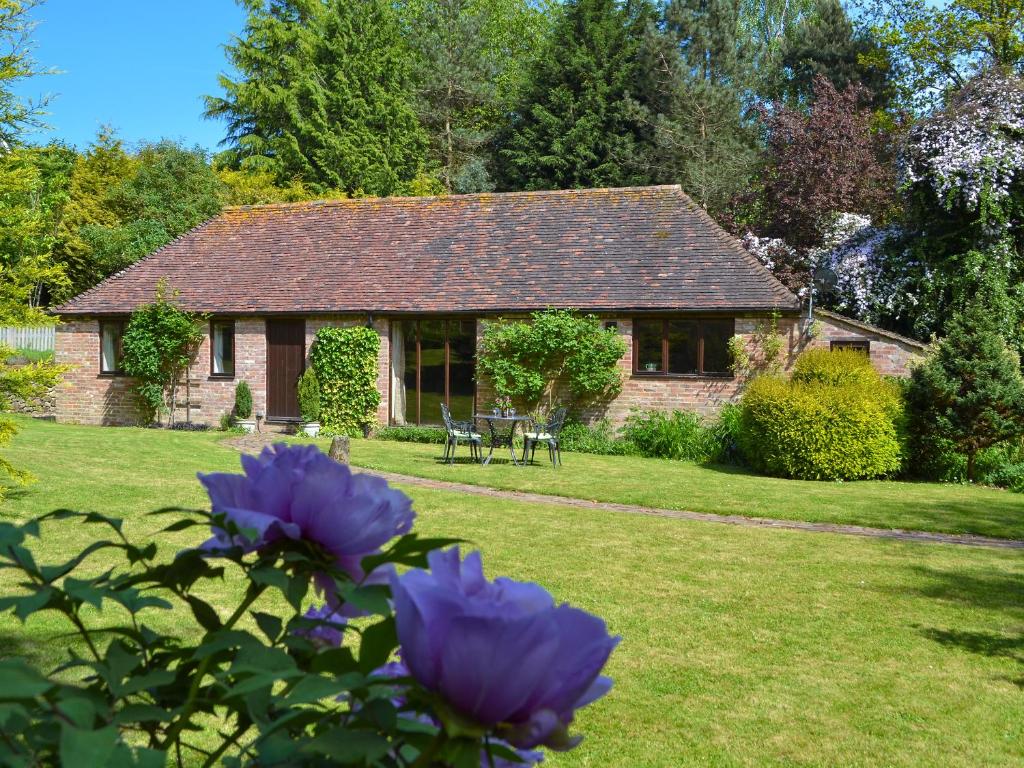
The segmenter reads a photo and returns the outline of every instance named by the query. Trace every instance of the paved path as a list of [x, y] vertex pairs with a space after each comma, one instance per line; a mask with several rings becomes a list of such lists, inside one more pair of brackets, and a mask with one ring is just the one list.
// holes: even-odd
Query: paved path
[[[559, 505], [579, 508], [761, 528], [770, 528], [919, 542], [1012, 549], [1024, 549], [1024, 541], [964, 534], [952, 534], [894, 529], [885, 529], [851, 525], [782, 520], [654, 508], [635, 505], [595, 501], [554, 495], [504, 490], [483, 486], [413, 476], [357, 467], [362, 471], [380, 476], [392, 483], [534, 504]], [[280, 435], [249, 435], [226, 441], [227, 445], [241, 451], [255, 453]]]

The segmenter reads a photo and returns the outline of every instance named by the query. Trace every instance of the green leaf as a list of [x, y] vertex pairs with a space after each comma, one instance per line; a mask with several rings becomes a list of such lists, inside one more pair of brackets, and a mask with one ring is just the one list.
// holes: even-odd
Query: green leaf
[[13, 607], [15, 615], [23, 622], [31, 615], [47, 606], [56, 593], [53, 587], [42, 587], [32, 594], [24, 596], [0, 598], [0, 614]]
[[360, 646], [359, 657], [359, 667], [363, 672], [368, 673], [386, 663], [398, 645], [394, 619], [392, 616], [384, 620], [370, 626], [363, 630]]
[[252, 614], [259, 628], [267, 637], [271, 643], [275, 643], [281, 635], [283, 627], [282, 621], [279, 617], [266, 613], [253, 611]]
[[106, 766], [118, 743], [118, 730], [114, 727], [109, 727], [98, 730], [85, 730], [66, 725], [61, 730], [59, 749], [62, 765], [67, 766]]
[[426, 555], [431, 551], [444, 548], [465, 541], [461, 539], [443, 538], [421, 538], [415, 534], [407, 534], [400, 538], [386, 551], [377, 555], [368, 556], [361, 561], [361, 567], [368, 574], [381, 565], [387, 563], [401, 564], [411, 567], [425, 567], [427, 563]]
[[5, 659], [0, 661], [0, 700], [7, 701], [27, 699], [32, 699], [49, 691], [55, 685], [21, 659]]
[[169, 711], [157, 706], [145, 704], [128, 704], [114, 714], [114, 722], [118, 725], [124, 725], [151, 722], [169, 722], [173, 716]]
[[390, 594], [390, 588], [383, 585], [368, 585], [370, 586], [354, 587], [344, 592], [343, 599], [361, 610], [374, 615], [390, 615], [391, 607], [389, 602]]
[[157, 688], [170, 684], [176, 679], [176, 673], [168, 669], [154, 669], [141, 676], [130, 678], [120, 689], [114, 691], [120, 696], [125, 696], [145, 690]]
[[388, 752], [391, 746], [388, 740], [373, 732], [340, 728], [336, 728], [315, 737], [301, 749], [305, 752], [312, 752], [324, 755], [343, 764], [361, 762], [365, 764], [378, 760]]
[[72, 598], [80, 602], [90, 604], [97, 608], [102, 608], [102, 601], [106, 594], [107, 590], [96, 588], [92, 582], [75, 579], [71, 577], [67, 577], [64, 581], [63, 586], [65, 592]]
[[208, 603], [193, 595], [187, 595], [186, 600], [190, 607], [194, 616], [201, 626], [209, 632], [214, 632], [222, 628], [222, 623], [216, 611]]
[[162, 529], [160, 533], [175, 532], [185, 530], [189, 528], [209, 523], [206, 521], [202, 521], [185, 518], [183, 518]]
[[313, 659], [310, 666], [311, 671], [317, 673], [329, 673], [340, 675], [354, 671], [358, 667], [351, 649], [346, 647], [326, 649], [317, 654]]
[[351, 683], [362, 679], [361, 675], [352, 675], [344, 677], [330, 678], [313, 675], [307, 675], [301, 679], [287, 695], [288, 705], [294, 705], [313, 702], [330, 697], [333, 697], [351, 688]]

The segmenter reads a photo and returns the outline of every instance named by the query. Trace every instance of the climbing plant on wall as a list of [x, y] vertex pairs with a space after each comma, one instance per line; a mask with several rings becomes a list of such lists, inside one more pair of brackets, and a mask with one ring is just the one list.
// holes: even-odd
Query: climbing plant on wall
[[502, 321], [485, 324], [478, 360], [478, 372], [491, 381], [498, 395], [511, 398], [531, 408], [542, 407], [549, 411], [560, 400], [559, 385], [563, 384], [575, 402], [615, 396], [621, 389], [621, 374], [617, 364], [626, 352], [626, 344], [615, 330], [603, 327], [599, 319], [591, 315], [584, 316], [569, 310], [549, 310], [533, 313], [529, 321]]
[[323, 328], [318, 331], [310, 351], [310, 359], [320, 383], [320, 422], [326, 434], [358, 434], [375, 421], [380, 398], [376, 385], [380, 339], [374, 329], [363, 327]]

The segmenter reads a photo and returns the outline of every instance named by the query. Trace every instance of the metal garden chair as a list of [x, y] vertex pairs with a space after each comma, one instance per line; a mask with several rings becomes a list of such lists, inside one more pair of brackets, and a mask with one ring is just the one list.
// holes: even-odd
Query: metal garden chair
[[538, 443], [543, 443], [548, 446], [549, 456], [554, 467], [562, 464], [560, 453], [560, 433], [563, 427], [567, 414], [567, 408], [561, 407], [554, 411], [546, 422], [534, 422], [532, 431], [524, 432], [524, 461], [528, 453], [531, 463]]
[[474, 430], [473, 421], [457, 421], [452, 418], [448, 406], [442, 403], [440, 407], [446, 432], [446, 440], [444, 456], [444, 461], [454, 464], [455, 451], [460, 441], [468, 443], [471, 451], [471, 458], [476, 461], [482, 461], [482, 452], [483, 436]]

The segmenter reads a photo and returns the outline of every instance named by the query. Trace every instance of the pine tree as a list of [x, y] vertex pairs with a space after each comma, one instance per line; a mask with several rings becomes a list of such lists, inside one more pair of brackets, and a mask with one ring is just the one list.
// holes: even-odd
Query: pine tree
[[641, 85], [637, 92], [638, 101], [644, 104], [650, 135], [645, 151], [647, 173], [652, 181], [679, 183], [704, 207], [717, 213], [738, 193], [747, 188], [757, 160], [756, 135], [750, 122], [744, 118], [743, 97], [750, 71], [746, 48], [739, 31], [739, 4], [730, 0], [672, 0], [664, 8], [662, 23], [646, 27]]
[[237, 79], [221, 76], [224, 97], [207, 97], [207, 117], [227, 119], [229, 150], [221, 157], [228, 166], [271, 171], [282, 184], [296, 179], [313, 188], [338, 190], [351, 194], [389, 195], [405, 190], [421, 170], [426, 142], [412, 102], [409, 73], [410, 55], [392, 4], [383, 0], [247, 0], [249, 15], [243, 35], [227, 47], [229, 60], [240, 75]]
[[781, 52], [781, 68], [774, 89], [774, 98], [783, 99], [792, 104], [805, 104], [812, 99], [815, 76], [825, 75], [840, 92], [852, 83], [863, 87], [871, 105], [876, 108], [882, 108], [891, 100], [893, 93], [888, 78], [888, 66], [877, 64], [886, 60], [886, 55], [870, 35], [856, 32], [850, 19], [839, 0], [819, 0], [816, 9], [791, 30], [783, 42]]
[[493, 110], [497, 95], [495, 81], [502, 67], [494, 58], [485, 33], [489, 19], [488, 5], [464, 0], [437, 0], [424, 4], [410, 21], [411, 44], [416, 54], [415, 74], [417, 102], [421, 121], [430, 136], [430, 159], [433, 166], [439, 168], [439, 178], [447, 192], [477, 192], [493, 188], [486, 165], [484, 145], [493, 132], [494, 125], [488, 119]]
[[924, 364], [913, 370], [906, 396], [906, 404], [911, 442], [922, 461], [945, 445], [951, 445], [967, 459], [967, 479], [974, 481], [976, 460], [979, 452], [998, 443], [1024, 435], [1024, 384], [1018, 355], [1010, 349], [993, 324], [991, 311], [979, 302], [973, 302], [962, 315], [955, 316], [948, 326], [947, 334]]
[[632, 92], [636, 90], [641, 36], [650, 6], [647, 2], [621, 4], [615, 0], [568, 0], [531, 71], [521, 102], [506, 133], [499, 139], [498, 163], [505, 189], [535, 189], [619, 186], [642, 182], [647, 178], [640, 165], [638, 154], [644, 128]]

